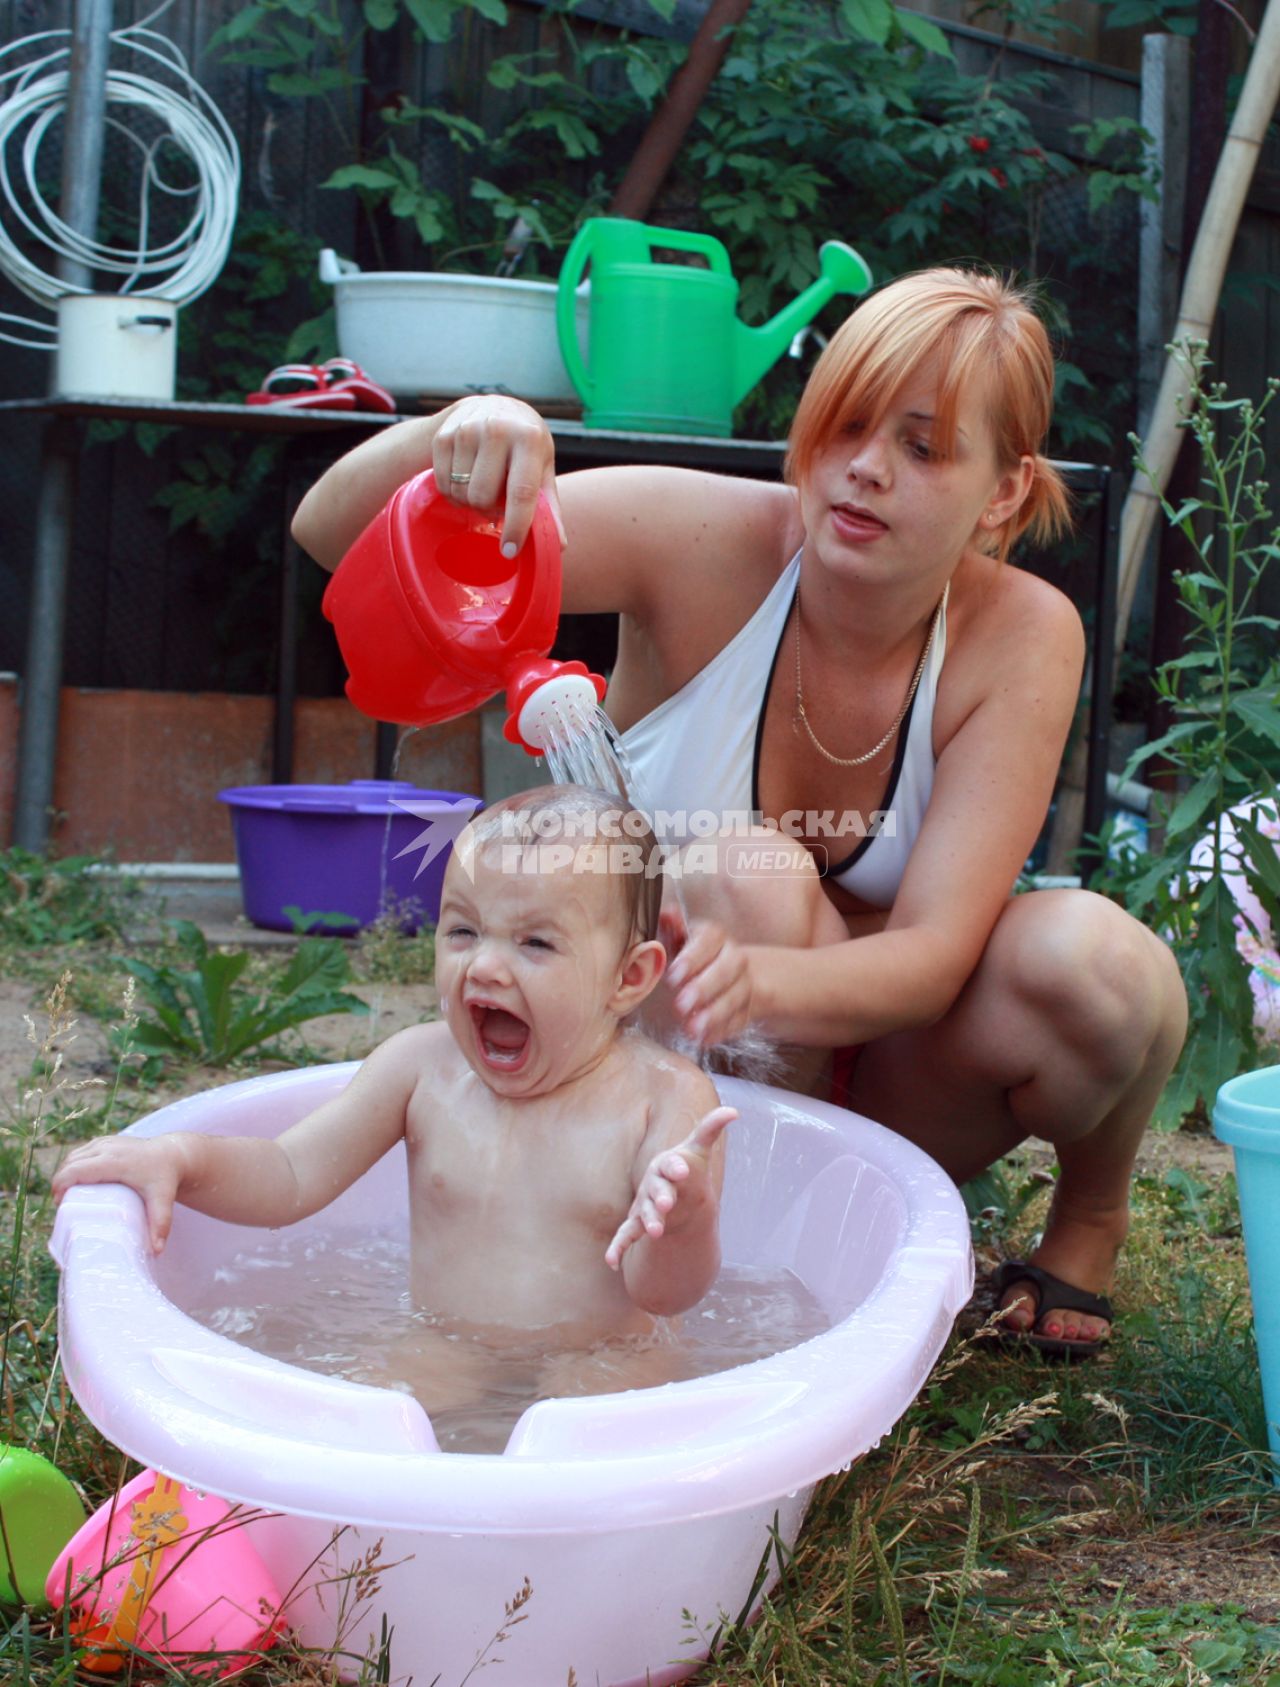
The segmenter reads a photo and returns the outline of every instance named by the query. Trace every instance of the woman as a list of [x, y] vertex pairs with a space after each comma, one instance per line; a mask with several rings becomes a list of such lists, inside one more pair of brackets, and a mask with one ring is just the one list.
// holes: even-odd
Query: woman
[[[1129, 1184], [1139, 1140], [1185, 1035], [1185, 999], [1177, 966], [1163, 944], [1113, 904], [1084, 890], [1010, 894], [1047, 811], [1079, 688], [1084, 646], [1079, 616], [1063, 594], [1004, 560], [1019, 533], [1047, 536], [1066, 521], [1066, 493], [1041, 451], [1049, 421], [1054, 369], [1045, 332], [1023, 296], [992, 275], [943, 268], [896, 280], [863, 303], [826, 348], [796, 412], [784, 486], [659, 467], [596, 469], [555, 480], [552, 438], [534, 411], [514, 400], [480, 396], [382, 434], [333, 466], [302, 503], [294, 527], [300, 544], [331, 568], [398, 485], [429, 463], [455, 502], [504, 511], [503, 543], [515, 554], [543, 489], [563, 526], [566, 611], [621, 613], [619, 654], [607, 701], [651, 801], [663, 809], [754, 809], [800, 833], [776, 852], [773, 873], [703, 878], [689, 938], [671, 966], [672, 1010], [687, 1034], [715, 1043], [752, 1024], [808, 1052], [814, 1088], [833, 1059], [846, 1103], [913, 1139], [963, 1182], [1033, 1134], [1054, 1145], [1061, 1170], [1045, 1235], [1027, 1262], [1004, 1266], [997, 1279], [1004, 1330], [1057, 1353], [1090, 1354], [1107, 1336], [1112, 1314], [1105, 1296], [1127, 1228]], [[857, 829], [888, 817], [858, 848]]]

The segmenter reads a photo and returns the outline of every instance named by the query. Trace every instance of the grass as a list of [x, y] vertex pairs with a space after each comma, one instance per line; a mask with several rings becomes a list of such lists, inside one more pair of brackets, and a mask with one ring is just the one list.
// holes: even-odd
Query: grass
[[[1280, 1493], [1270, 1481], [1234, 1184], [1229, 1176], [1178, 1161], [1137, 1181], [1133, 1233], [1116, 1291], [1126, 1316], [1103, 1360], [1072, 1368], [989, 1350], [971, 1340], [982, 1315], [968, 1313], [936, 1373], [885, 1443], [846, 1474], [821, 1485], [794, 1557], [771, 1548], [780, 1578], [757, 1621], [689, 1631], [691, 1652], [715, 1640], [714, 1658], [696, 1676], [699, 1687], [955, 1687], [1065, 1687], [1094, 1682], [1280, 1687]], [[74, 1057], [91, 1018], [119, 1022], [121, 975], [107, 960], [121, 945], [115, 931], [100, 939], [44, 944], [27, 974], [34, 994], [53, 981], [51, 1035], [37, 1029], [29, 1078], [0, 1114], [0, 1289], [6, 1307], [0, 1363], [0, 1438], [44, 1453], [74, 1480], [90, 1508], [113, 1494], [134, 1469], [95, 1433], [69, 1394], [56, 1363], [56, 1271], [45, 1249], [51, 1218], [47, 1174], [58, 1143], [122, 1124], [187, 1085], [226, 1079], [179, 1068], [149, 1086], [135, 1062], [88, 1073]], [[1044, 1216], [1052, 1175], [1028, 1155], [1005, 1163], [973, 1193], [974, 1235], [984, 1262], [1025, 1249]], [[0, 1612], [0, 1680], [8, 1687], [73, 1687], [77, 1651], [61, 1620], [27, 1610]], [[375, 982], [414, 982], [428, 974], [430, 941], [377, 930], [355, 947], [355, 976]], [[285, 1644], [238, 1677], [248, 1687], [329, 1687], [334, 1665]], [[371, 1686], [398, 1679], [393, 1635], [388, 1645], [344, 1662], [344, 1673]], [[514, 1590], [495, 1588], [495, 1631], [485, 1662], [502, 1660], [503, 1636], [537, 1602], [536, 1565], [531, 1593], [504, 1615]], [[133, 1659], [123, 1679], [141, 1684], [207, 1681]], [[74, 971], [60, 987], [56, 973], [69, 955]], [[257, 1069], [252, 1055], [232, 1075]]]

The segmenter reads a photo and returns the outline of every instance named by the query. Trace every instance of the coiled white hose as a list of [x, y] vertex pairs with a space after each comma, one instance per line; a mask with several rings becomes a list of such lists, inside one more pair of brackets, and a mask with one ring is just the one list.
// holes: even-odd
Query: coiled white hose
[[[39, 149], [49, 129], [65, 111], [69, 80], [70, 30], [52, 30], [29, 36], [0, 50], [0, 89], [12, 85], [0, 109], [0, 272], [35, 303], [52, 308], [61, 297], [94, 291], [59, 278], [56, 260], [66, 258], [99, 272], [125, 277], [117, 291], [164, 298], [182, 306], [211, 286], [226, 261], [236, 217], [240, 176], [239, 151], [231, 129], [217, 107], [190, 74], [182, 54], [168, 39], [145, 27], [158, 13], [143, 22], [110, 34], [111, 49], [128, 49], [177, 80], [178, 88], [134, 71], [108, 69], [106, 80], [107, 128], [125, 137], [142, 155], [137, 244], [132, 248], [109, 245], [73, 230], [43, 198], [36, 183]], [[148, 246], [152, 192], [194, 199], [192, 212], [181, 232], [158, 246]], [[24, 338], [0, 328], [0, 340], [37, 349], [52, 349], [56, 341], [55, 324], [0, 311], [0, 321], [44, 338]], [[198, 180], [181, 188], [163, 180], [156, 156], [165, 145], [176, 146], [192, 160]], [[111, 107], [152, 114], [165, 131], [148, 143], [109, 113]], [[45, 268], [17, 248], [11, 229], [15, 223], [51, 255], [51, 266]], [[23, 195], [19, 194], [9, 173], [9, 146], [25, 125], [21, 154]], [[37, 58], [3, 69], [6, 58], [35, 49]]]

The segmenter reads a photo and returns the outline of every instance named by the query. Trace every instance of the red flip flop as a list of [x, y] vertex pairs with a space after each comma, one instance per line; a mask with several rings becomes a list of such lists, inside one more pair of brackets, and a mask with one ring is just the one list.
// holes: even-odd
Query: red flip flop
[[394, 414], [396, 406], [392, 395], [368, 377], [360, 366], [346, 359], [335, 358], [322, 365], [290, 364], [276, 367], [267, 375], [258, 391], [246, 395], [245, 402], [250, 405], [297, 409], [357, 410]]

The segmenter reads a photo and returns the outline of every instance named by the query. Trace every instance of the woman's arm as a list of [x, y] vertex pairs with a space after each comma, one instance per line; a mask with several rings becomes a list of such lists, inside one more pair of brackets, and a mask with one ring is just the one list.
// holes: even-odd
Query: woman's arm
[[[687, 639], [691, 623], [716, 639], [720, 619], [727, 639], [741, 622], [740, 596], [768, 590], [782, 557], [799, 542], [793, 494], [780, 485], [671, 467], [612, 467], [580, 471], [556, 480], [553, 437], [539, 413], [521, 401], [496, 395], [463, 399], [436, 415], [395, 425], [363, 443], [331, 466], [300, 503], [291, 528], [298, 543], [323, 566], [332, 570], [399, 486], [428, 467], [434, 468], [439, 489], [456, 504], [487, 511], [503, 508], [503, 547], [519, 548], [529, 532], [540, 491], [548, 497], [560, 528], [563, 551], [563, 607], [566, 613], [616, 612], [637, 616], [665, 649], [669, 629], [677, 645]], [[725, 568], [732, 568], [741, 592], [725, 593]], [[469, 477], [463, 484], [449, 480], [455, 472]], [[699, 650], [693, 668], [708, 658]]]
[[1037, 582], [1032, 592], [1019, 592], [1023, 612], [1003, 615], [995, 635], [974, 643], [962, 659], [970, 677], [962, 718], [938, 759], [929, 807], [884, 930], [816, 949], [737, 945], [717, 928], [696, 932], [669, 972], [681, 1023], [707, 1043], [719, 1042], [752, 1021], [782, 1040], [813, 1047], [836, 1047], [935, 1022], [950, 1009], [978, 962], [1047, 812], [1077, 697], [1083, 661], [1083, 636], [1078, 615], [1063, 595]]
[[[304, 497], [293, 518], [292, 533], [300, 546], [331, 571], [398, 487], [422, 471], [433, 466], [442, 489], [457, 501], [488, 509], [504, 502], [503, 544], [514, 554], [529, 533], [540, 489], [545, 491], [560, 520], [554, 478], [554, 445], [539, 413], [519, 400], [494, 395], [461, 400], [432, 416], [396, 424], [371, 437], [331, 466]], [[472, 474], [464, 494], [447, 479], [454, 470]]]

